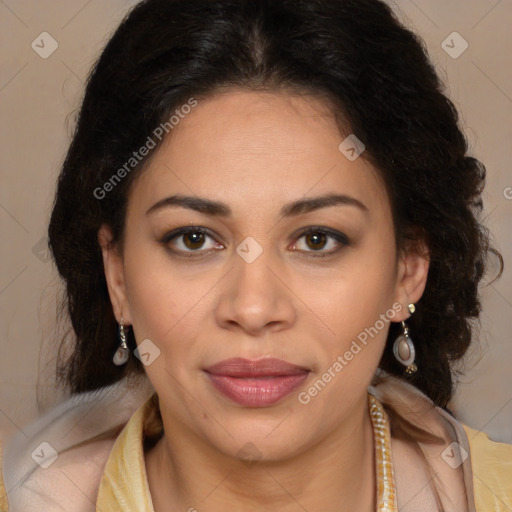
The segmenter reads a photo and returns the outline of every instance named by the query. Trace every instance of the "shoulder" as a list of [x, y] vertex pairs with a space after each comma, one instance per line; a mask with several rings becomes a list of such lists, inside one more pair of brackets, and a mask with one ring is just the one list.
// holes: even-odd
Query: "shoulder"
[[40, 458], [40, 464], [25, 473], [18, 473], [15, 479], [2, 468], [5, 473], [5, 478], [9, 478], [8, 494], [5, 488], [0, 489], [0, 508], [2, 512], [9, 510], [23, 511], [53, 511], [62, 510], [82, 512], [95, 511], [96, 497], [103, 470], [115, 439], [116, 438], [87, 442], [80, 446], [71, 448], [57, 454], [53, 454], [49, 446], [38, 447], [33, 453], [32, 459]]
[[[421, 444], [436, 472], [437, 478], [442, 484], [439, 488], [440, 492], [450, 494], [452, 503], [464, 497], [471, 512], [512, 512], [512, 445], [491, 441], [486, 434], [473, 429], [456, 419], [452, 414], [437, 406], [419, 390], [411, 384], [382, 372], [375, 378], [374, 389], [378, 397], [393, 406], [394, 410], [413, 425], [437, 436], [444, 440], [443, 446]], [[452, 483], [445, 485], [453, 476], [458, 474], [461, 491], [457, 491]], [[410, 473], [407, 469], [404, 474], [410, 480]], [[458, 457], [454, 459], [454, 451], [458, 451]]]
[[109, 455], [120, 431], [129, 420], [136, 409], [146, 400], [151, 388], [143, 386], [137, 389], [127, 388], [123, 382], [107, 388], [73, 396], [55, 407], [2, 444], [1, 465], [4, 483], [3, 500], [7, 499], [9, 509], [18, 512], [58, 511], [77, 512], [94, 511], [99, 484]]
[[492, 510], [498, 512], [512, 510], [512, 445], [510, 444], [492, 441], [485, 433], [462, 424], [469, 441], [475, 500], [477, 510]]

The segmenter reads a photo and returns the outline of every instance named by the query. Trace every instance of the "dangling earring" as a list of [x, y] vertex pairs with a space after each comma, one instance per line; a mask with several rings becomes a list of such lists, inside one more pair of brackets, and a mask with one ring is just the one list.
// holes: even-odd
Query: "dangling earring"
[[126, 337], [124, 325], [123, 317], [121, 317], [121, 322], [119, 326], [119, 335], [121, 342], [113, 357], [113, 363], [117, 366], [121, 366], [127, 363], [129, 356], [129, 350], [126, 341]]
[[[411, 338], [409, 336], [409, 331], [404, 321], [402, 321], [403, 334], [399, 335], [396, 339], [393, 345], [393, 352], [397, 360], [406, 367], [405, 372], [409, 377], [417, 371], [417, 367], [414, 362], [415, 356], [415, 348]], [[415, 306], [412, 302], [408, 307], [411, 314], [415, 312]]]

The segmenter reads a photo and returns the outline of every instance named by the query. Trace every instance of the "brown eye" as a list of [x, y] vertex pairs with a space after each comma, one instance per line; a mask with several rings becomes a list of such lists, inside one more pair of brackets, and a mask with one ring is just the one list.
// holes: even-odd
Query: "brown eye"
[[222, 244], [218, 243], [212, 235], [202, 228], [193, 226], [180, 228], [165, 235], [160, 241], [164, 245], [171, 251], [178, 256], [183, 256], [188, 258], [195, 257], [199, 258], [203, 257], [212, 251], [224, 248]]
[[187, 248], [192, 250], [196, 249], [200, 249], [204, 243], [205, 237], [205, 233], [196, 231], [198, 232], [192, 232], [182, 235], [183, 240], [184, 244]]
[[321, 257], [334, 255], [344, 247], [349, 245], [349, 240], [345, 234], [325, 228], [312, 228], [302, 233], [302, 234], [293, 245], [293, 249], [313, 257]]
[[327, 237], [324, 233], [318, 232], [311, 232], [305, 235], [306, 243], [310, 249], [317, 250], [322, 249], [325, 245], [327, 241]]

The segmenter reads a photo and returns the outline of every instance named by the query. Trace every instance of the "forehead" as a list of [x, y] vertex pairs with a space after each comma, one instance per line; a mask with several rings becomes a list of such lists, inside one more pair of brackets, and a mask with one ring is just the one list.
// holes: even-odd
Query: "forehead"
[[382, 181], [374, 168], [362, 156], [351, 162], [340, 150], [339, 146], [349, 133], [341, 133], [328, 103], [316, 97], [277, 93], [234, 90], [214, 95], [199, 102], [172, 130], [151, 161], [148, 167], [136, 182], [130, 198], [133, 207], [149, 207], [164, 196], [173, 193], [195, 195], [229, 203], [234, 211], [251, 208], [255, 211], [278, 210], [282, 204], [310, 195], [319, 195], [332, 192], [351, 195], [378, 208], [387, 208], [387, 199]]

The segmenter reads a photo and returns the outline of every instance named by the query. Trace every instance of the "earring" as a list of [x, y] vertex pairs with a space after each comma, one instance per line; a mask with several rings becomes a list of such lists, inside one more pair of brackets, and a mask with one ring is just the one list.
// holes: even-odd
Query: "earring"
[[113, 363], [117, 366], [121, 366], [127, 363], [129, 356], [129, 350], [126, 341], [126, 337], [124, 325], [123, 317], [121, 317], [121, 322], [119, 326], [119, 335], [121, 342], [113, 357]]
[[[405, 370], [406, 375], [410, 376], [417, 371], [417, 367], [414, 362], [415, 356], [415, 348], [411, 338], [409, 336], [409, 330], [404, 321], [402, 321], [403, 334], [399, 335], [396, 339], [393, 345], [393, 352], [396, 359], [407, 368]], [[412, 303], [407, 306], [411, 314], [415, 312], [415, 305]]]

